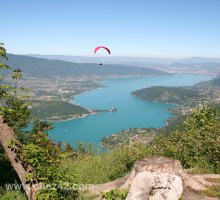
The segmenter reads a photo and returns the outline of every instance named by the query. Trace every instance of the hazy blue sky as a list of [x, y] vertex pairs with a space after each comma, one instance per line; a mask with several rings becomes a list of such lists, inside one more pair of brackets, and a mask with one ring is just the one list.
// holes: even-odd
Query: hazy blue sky
[[1, 18], [0, 29], [0, 41], [5, 43], [8, 52], [20, 54], [27, 54], [31, 53], [46, 54], [81, 55], [93, 56], [93, 48], [98, 45], [105, 45], [112, 49], [112, 55], [157, 57], [186, 57], [195, 56], [220, 57], [220, 0], [0, 0], [0, 14]]

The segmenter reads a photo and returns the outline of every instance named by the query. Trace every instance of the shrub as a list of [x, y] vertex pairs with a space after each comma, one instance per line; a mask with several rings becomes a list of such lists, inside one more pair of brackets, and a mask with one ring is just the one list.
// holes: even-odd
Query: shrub
[[199, 106], [197, 110], [193, 110], [192, 114], [188, 117], [184, 123], [185, 127], [184, 129], [172, 132], [168, 135], [159, 137], [155, 140], [154, 147], [155, 151], [157, 151], [157, 155], [162, 155], [176, 159], [181, 161], [182, 165], [186, 168], [202, 168], [211, 170], [211, 169], [215, 172], [220, 172], [220, 125], [218, 117], [214, 108], [204, 105], [203, 106]]
[[103, 194], [103, 198], [107, 200], [125, 200], [128, 194], [128, 190], [126, 190], [114, 189], [116, 190], [112, 190]]

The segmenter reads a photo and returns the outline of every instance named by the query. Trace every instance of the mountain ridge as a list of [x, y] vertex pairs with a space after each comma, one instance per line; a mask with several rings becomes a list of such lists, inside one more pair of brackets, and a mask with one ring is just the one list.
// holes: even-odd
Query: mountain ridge
[[31, 54], [27, 54], [28, 56], [41, 58], [54, 59], [69, 61], [73, 62], [74, 60], [76, 63], [78, 58], [79, 60], [77, 61], [82, 62], [84, 61], [82, 60], [90, 60], [91, 62], [98, 59], [102, 59], [108, 62], [111, 61], [111, 62], [126, 61], [128, 60], [130, 62], [148, 62], [152, 64], [172, 64], [176, 62], [179, 63], [185, 64], [206, 63], [220, 63], [220, 58], [210, 57], [197, 57], [181, 58], [177, 58], [149, 57], [142, 57], [122, 56], [86, 56], [66, 55], [51, 55]]
[[115, 56], [107, 56], [103, 57], [91, 56], [82, 56], [60, 55], [45, 55], [33, 54], [30, 56], [42, 58], [63, 60], [71, 62], [82, 63], [82, 62], [93, 63], [98, 63], [101, 61], [106, 64], [111, 64], [130, 65], [134, 66], [154, 69], [167, 72], [168, 73], [179, 73], [210, 74], [215, 75], [220, 73], [220, 58], [197, 57], [185, 58], [178, 58], [174, 59], [170, 58], [164, 58], [142, 57], [137, 57]]
[[43, 58], [39, 58], [23, 55], [8, 54], [9, 59], [5, 63], [15, 68], [19, 68], [25, 73], [30, 75], [49, 76], [75, 75], [96, 75], [100, 76], [109, 75], [116, 75], [120, 76], [133, 75], [167, 75], [168, 73], [158, 70], [154, 69], [123, 65], [115, 64], [105, 64], [101, 66], [96, 63], [75, 63], [66, 61], [58, 60], [53, 59], [53, 60]]

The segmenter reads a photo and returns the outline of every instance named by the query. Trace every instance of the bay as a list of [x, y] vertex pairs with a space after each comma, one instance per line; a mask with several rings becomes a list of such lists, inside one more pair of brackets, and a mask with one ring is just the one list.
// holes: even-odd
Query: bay
[[153, 86], [191, 86], [202, 81], [211, 80], [213, 76], [203, 75], [177, 74], [179, 75], [146, 77], [124, 78], [104, 80], [97, 83], [106, 86], [101, 88], [80, 94], [75, 97], [72, 103], [91, 109], [109, 109], [114, 107], [117, 108], [117, 112], [110, 112], [93, 115], [90, 115], [84, 118], [76, 119], [67, 121], [53, 122], [54, 128], [50, 133], [50, 136], [57, 141], [67, 142], [73, 145], [75, 145], [78, 141], [98, 144], [101, 138], [118, 132], [124, 129], [133, 128], [147, 128], [154, 127], [158, 128], [164, 126], [167, 119], [172, 116], [167, 109], [173, 106], [169, 104], [149, 102], [143, 101], [131, 95], [131, 92], [140, 89]]

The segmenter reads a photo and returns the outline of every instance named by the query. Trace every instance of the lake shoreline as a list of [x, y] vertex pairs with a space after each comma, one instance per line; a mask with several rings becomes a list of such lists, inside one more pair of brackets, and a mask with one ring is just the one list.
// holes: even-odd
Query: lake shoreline
[[[96, 145], [100, 145], [100, 139], [129, 128], [160, 128], [166, 126], [170, 117], [175, 117], [169, 110], [169, 105], [165, 103], [145, 102], [130, 95], [131, 92], [142, 88], [150, 87], [155, 85], [172, 86], [190, 86], [203, 81], [209, 80], [213, 77], [208, 76], [192, 75], [182, 75], [168, 76], [147, 77], [125, 78], [100, 81], [100, 85], [105, 85], [106, 87], [101, 88], [80, 94], [80, 95], [75, 96], [74, 100], [70, 101], [73, 104], [77, 104], [85, 108], [90, 108], [91, 110], [95, 108], [103, 109], [115, 107], [117, 108], [117, 112], [107, 113], [102, 113], [102, 115], [96, 115], [99, 113], [89, 113], [82, 116], [57, 121], [53, 121], [55, 128], [50, 132], [51, 138], [61, 141], [68, 142], [73, 145], [78, 141], [93, 143]], [[63, 130], [68, 130], [68, 135], [67, 133]]]
[[51, 119], [46, 120], [49, 122], [61, 122], [74, 120], [84, 118], [88, 116], [97, 114], [101, 114], [101, 112], [96, 112], [98, 113], [93, 112], [93, 113], [84, 114], [81, 116], [75, 116], [65, 119], [49, 120]]

